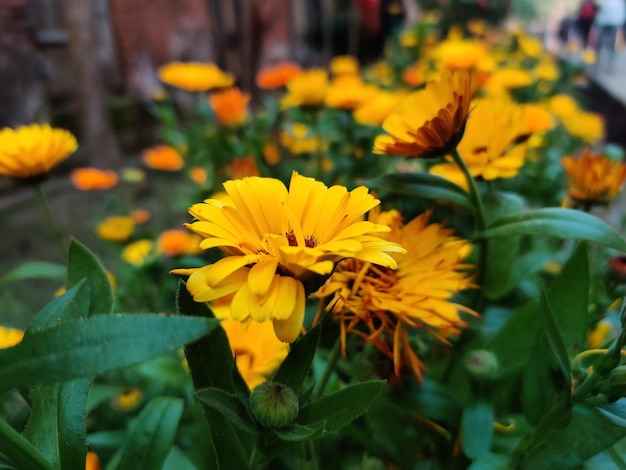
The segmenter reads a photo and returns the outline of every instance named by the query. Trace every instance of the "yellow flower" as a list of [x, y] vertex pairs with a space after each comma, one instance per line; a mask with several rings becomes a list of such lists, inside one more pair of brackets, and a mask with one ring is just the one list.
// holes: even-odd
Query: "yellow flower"
[[327, 147], [327, 143], [319, 137], [310, 133], [307, 125], [300, 123], [293, 123], [285, 127], [285, 131], [281, 131], [280, 136], [280, 143], [294, 155], [298, 155], [306, 153], [313, 153], [319, 150], [325, 150]]
[[333, 76], [346, 75], [358, 75], [359, 71], [359, 64], [358, 60], [354, 57], [349, 55], [343, 55], [339, 56], [335, 56], [330, 62], [330, 69]]
[[600, 114], [583, 111], [578, 112], [561, 118], [561, 121], [566, 130], [573, 136], [578, 138], [589, 144], [593, 144], [601, 140], [604, 136], [604, 122]]
[[489, 77], [484, 86], [489, 90], [495, 92], [501, 92], [525, 87], [531, 85], [533, 82], [533, 78], [528, 71], [523, 69], [509, 68], [494, 71]]
[[375, 210], [370, 213], [370, 221], [392, 226], [386, 238], [407, 247], [407, 253], [394, 255], [398, 264], [397, 271], [362, 260], [345, 260], [339, 264], [328, 282], [315, 295], [319, 297], [332, 296], [326, 306], [341, 323], [341, 337], [344, 354], [347, 333], [354, 333], [373, 343], [379, 350], [393, 361], [395, 375], [399, 377], [403, 367], [407, 365], [420, 382], [424, 368], [408, 340], [408, 328], [423, 329], [445, 343], [449, 337], [456, 335], [465, 324], [458, 314], [459, 310], [474, 313], [467, 308], [449, 301], [457, 291], [473, 287], [470, 276], [465, 271], [469, 266], [462, 263], [471, 248], [468, 242], [452, 236], [453, 231], [440, 224], [428, 224], [430, 212], [426, 212], [405, 225], [397, 211], [379, 212]]
[[11, 347], [16, 345], [22, 341], [24, 335], [24, 331], [15, 328], [7, 327], [0, 325], [0, 349], [7, 348]]
[[160, 234], [157, 240], [157, 252], [172, 257], [186, 254], [193, 255], [199, 254], [201, 251], [199, 245], [201, 239], [197, 235], [181, 229], [171, 229], [165, 231]]
[[418, 35], [416, 30], [412, 29], [408, 29], [401, 32], [399, 36], [399, 41], [402, 46], [406, 48], [411, 48], [416, 47], [419, 43]]
[[106, 218], [103, 222], [98, 225], [96, 232], [99, 237], [105, 240], [119, 242], [123, 242], [129, 239], [134, 230], [135, 222], [133, 218], [128, 216], [111, 216]]
[[551, 113], [543, 106], [530, 103], [523, 105], [523, 108], [526, 120], [526, 133], [529, 134], [541, 133], [551, 129], [554, 127], [555, 123], [554, 119]]
[[116, 396], [114, 399], [114, 406], [121, 410], [131, 410], [137, 407], [143, 398], [143, 394], [140, 389], [134, 388], [129, 388]]
[[199, 244], [202, 249], [219, 247], [229, 256], [202, 268], [173, 270], [174, 274], [190, 275], [186, 286], [195, 300], [201, 302], [212, 301], [235, 292], [231, 305], [231, 317], [245, 325], [253, 320], [259, 322], [272, 321], [276, 335], [282, 341], [293, 342], [298, 336], [303, 324], [306, 296], [315, 291], [330, 274], [339, 260], [345, 258], [356, 258], [395, 268], [395, 260], [386, 252], [399, 251], [404, 249], [371, 234], [389, 231], [388, 227], [361, 220], [364, 214], [380, 203], [362, 186], [349, 192], [344, 186], [327, 187], [322, 183], [293, 172], [288, 190], [279, 179], [252, 177], [224, 182], [228, 198], [209, 199], [202, 203], [193, 205], [189, 211], [196, 221], [186, 226], [205, 239]]
[[250, 100], [250, 95], [241, 92], [240, 88], [232, 87], [212, 94], [209, 100], [210, 106], [213, 109], [220, 124], [227, 126], [237, 126], [245, 123], [247, 116], [247, 107]]
[[617, 161], [607, 158], [600, 154], [593, 153], [585, 148], [578, 157], [566, 156], [560, 159], [566, 173], [568, 196], [578, 203], [586, 204], [607, 204], [619, 193], [626, 178], [626, 164], [621, 161]]
[[150, 168], [163, 171], [178, 171], [184, 167], [184, 159], [178, 151], [172, 147], [167, 145], [157, 145], [143, 151], [142, 154], [142, 158], [145, 164]]
[[63, 129], [55, 128], [48, 125], [31, 124], [27, 126], [21, 126], [16, 129], [4, 128], [0, 130], [0, 174], [17, 178], [34, 178], [47, 173], [54, 167], [69, 157], [78, 147], [76, 139], [71, 133]]
[[524, 54], [529, 57], [534, 58], [539, 57], [543, 49], [541, 41], [535, 37], [522, 35], [517, 38], [519, 47]]
[[160, 80], [169, 85], [192, 92], [197, 91], [204, 91], [217, 88], [222, 88], [232, 86], [234, 82], [234, 77], [222, 71], [214, 63], [182, 62], [172, 62], [161, 67], [158, 72]]
[[128, 263], [134, 266], [139, 267], [143, 265], [152, 251], [154, 244], [152, 240], [148, 239], [141, 239], [127, 245], [122, 252], [122, 258]]
[[225, 331], [231, 348], [235, 357], [237, 367], [242, 377], [250, 389], [252, 389], [270, 377], [287, 355], [289, 351], [289, 345], [277, 339], [272, 326], [270, 322], [259, 323], [253, 322], [246, 328], [230, 317], [230, 304], [232, 295], [228, 297], [211, 303], [211, 308], [216, 317], [222, 320], [220, 324]]
[[325, 104], [331, 108], [338, 108], [352, 110], [367, 102], [378, 92], [374, 86], [365, 84], [358, 76], [344, 75], [332, 81], [327, 91], [325, 98]]
[[385, 119], [398, 104], [405, 95], [401, 93], [394, 93], [383, 91], [379, 91], [370, 99], [354, 110], [353, 115], [354, 120], [360, 124], [372, 126], [380, 126]]
[[470, 108], [470, 104], [476, 85], [474, 74], [465, 70], [452, 71], [441, 74], [440, 80], [430, 80], [424, 89], [410, 94], [391, 113], [385, 120], [382, 127], [391, 135], [381, 135], [375, 138], [373, 153], [400, 155], [411, 157], [431, 157], [440, 156], [451, 151], [461, 139]]
[[544, 59], [535, 67], [534, 72], [537, 78], [541, 80], [550, 81], [556, 81], [559, 77], [559, 68], [555, 63], [553, 59]]
[[281, 99], [281, 106], [283, 109], [296, 106], [315, 106], [323, 104], [326, 93], [329, 83], [326, 71], [319, 69], [312, 69], [301, 73], [287, 83], [287, 94]]
[[394, 77], [393, 71], [391, 67], [387, 62], [383, 61], [379, 61], [372, 65], [372, 67], [368, 70], [367, 74], [369, 81], [374, 82], [380, 85], [387, 86], [392, 85]]
[[482, 60], [487, 56], [487, 50], [483, 43], [473, 40], [449, 39], [439, 44], [432, 52], [432, 56], [443, 68], [452, 70], [455, 69], [475, 69]]
[[577, 102], [570, 96], [565, 94], [559, 94], [551, 97], [548, 102], [548, 106], [551, 112], [560, 118], [563, 118], [577, 113], [579, 109]]

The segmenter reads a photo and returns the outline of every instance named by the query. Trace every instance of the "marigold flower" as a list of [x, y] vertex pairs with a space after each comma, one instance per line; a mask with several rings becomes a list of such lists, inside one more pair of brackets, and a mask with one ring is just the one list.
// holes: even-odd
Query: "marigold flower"
[[158, 73], [160, 80], [167, 84], [190, 92], [211, 90], [212, 89], [228, 87], [234, 84], [234, 77], [231, 75], [222, 71], [214, 63], [185, 62], [173, 62], [165, 65], [159, 69]]
[[317, 106], [323, 104], [326, 93], [329, 83], [326, 71], [319, 69], [312, 69], [303, 72], [287, 83], [287, 94], [281, 99], [281, 106], [283, 109], [296, 106]]
[[267, 142], [263, 148], [263, 157], [266, 163], [270, 165], [276, 165], [280, 160], [280, 151], [278, 147], [275, 143], [271, 142]]
[[371, 126], [380, 126], [387, 117], [400, 102], [404, 98], [405, 94], [379, 91], [370, 99], [354, 110], [353, 115], [354, 120], [360, 124]]
[[520, 35], [517, 39], [518, 44], [521, 51], [527, 56], [533, 58], [538, 58], [543, 50], [543, 46], [540, 40], [532, 36]]
[[143, 395], [142, 391], [136, 388], [130, 388], [125, 390], [114, 398], [114, 406], [118, 409], [125, 411], [135, 409], [143, 399]]
[[403, 251], [401, 247], [372, 234], [388, 231], [389, 227], [361, 220], [364, 214], [380, 203], [363, 186], [350, 191], [341, 186], [327, 187], [322, 183], [293, 172], [288, 190], [281, 181], [271, 178], [252, 177], [224, 182], [228, 198], [210, 199], [190, 207], [190, 213], [196, 220], [187, 227], [204, 238], [200, 245], [202, 249], [219, 247], [229, 256], [209, 265], [199, 268], [173, 270], [174, 274], [188, 275], [187, 288], [197, 302], [212, 301], [234, 293], [230, 311], [232, 318], [247, 326], [252, 320], [259, 322], [272, 321], [276, 335], [281, 341], [292, 342], [298, 337], [303, 323], [306, 296], [315, 291], [330, 274], [339, 260], [345, 258], [355, 258], [395, 268], [395, 260], [386, 252]]
[[577, 103], [571, 96], [564, 94], [559, 94], [551, 97], [548, 102], [548, 106], [551, 112], [560, 118], [566, 117], [575, 114], [579, 112], [579, 108]]
[[342, 348], [345, 356], [346, 333], [353, 333], [372, 343], [393, 362], [395, 375], [399, 377], [403, 367], [407, 366], [420, 381], [424, 367], [409, 342], [409, 329], [422, 329], [444, 342], [448, 342], [447, 338], [457, 335], [460, 329], [466, 325], [459, 315], [459, 310], [474, 314], [470, 309], [449, 300], [458, 291], [474, 287], [466, 270], [471, 267], [462, 263], [470, 248], [469, 242], [453, 237], [453, 231], [440, 224], [428, 224], [430, 212], [426, 212], [404, 225], [398, 211], [380, 212], [376, 209], [370, 213], [370, 221], [391, 225], [391, 231], [384, 237], [407, 248], [407, 253], [394, 253], [399, 267], [395, 270], [357, 259], [341, 261], [328, 281], [315, 295], [319, 297], [333, 296], [327, 304], [327, 309], [340, 321]]
[[551, 82], [556, 80], [559, 76], [559, 69], [557, 64], [551, 59], [544, 59], [535, 67], [534, 72], [537, 78], [540, 80], [550, 81]]
[[234, 159], [231, 165], [227, 168], [227, 172], [232, 179], [240, 179], [249, 176], [259, 176], [259, 171], [255, 159], [251, 156]]
[[147, 259], [152, 252], [155, 243], [149, 239], [141, 239], [127, 245], [122, 252], [122, 258], [128, 263], [134, 266], [139, 267], [144, 265]]
[[181, 229], [171, 229], [165, 231], [160, 234], [157, 240], [157, 250], [158, 252], [170, 257], [178, 256], [186, 254], [195, 255], [201, 252], [199, 245], [201, 238], [197, 235]]
[[117, 185], [119, 179], [117, 173], [112, 170], [101, 170], [97, 168], [87, 167], [74, 169], [70, 175], [70, 179], [72, 183], [77, 189], [85, 191], [90, 190], [107, 190]]
[[451, 70], [458, 69], [474, 69], [487, 55], [487, 49], [483, 43], [475, 40], [449, 39], [439, 44], [432, 52], [432, 56], [443, 68]]
[[46, 174], [54, 167], [69, 157], [78, 147], [76, 139], [70, 132], [59, 128], [54, 128], [47, 124], [32, 124], [27, 126], [21, 126], [16, 129], [4, 128], [0, 130], [0, 174], [17, 178], [34, 178]]
[[297, 64], [289, 61], [284, 61], [271, 66], [265, 67], [257, 72], [255, 80], [258, 87], [262, 89], [276, 89], [284, 86], [291, 80], [300, 74], [302, 71], [301, 67]]
[[594, 153], [585, 148], [578, 157], [566, 156], [561, 159], [561, 163], [566, 173], [567, 191], [568, 196], [576, 202], [583, 204], [606, 204], [616, 197], [626, 179], [626, 163], [607, 158], [600, 154]]
[[180, 153], [172, 147], [167, 145], [158, 145], [142, 151], [142, 158], [145, 164], [150, 168], [163, 171], [178, 171], [184, 167], [184, 160]]
[[500, 92], [512, 90], [525, 87], [531, 85], [533, 82], [533, 78], [529, 72], [523, 69], [511, 68], [505, 68], [492, 72], [486, 82], [484, 87], [494, 92]]
[[551, 129], [555, 126], [555, 121], [551, 113], [543, 106], [529, 103], [524, 105], [523, 106], [526, 123], [526, 134], [532, 134], [545, 132]]
[[132, 217], [126, 216], [110, 216], [98, 225], [96, 232], [99, 237], [105, 240], [119, 242], [123, 242], [129, 239], [134, 230], [135, 222]]
[[241, 92], [240, 88], [233, 87], [212, 94], [209, 99], [210, 106], [213, 109], [220, 124], [227, 126], [237, 126], [245, 123], [247, 116], [247, 107], [250, 100], [250, 95]]
[[197, 184], [201, 186], [205, 184], [208, 178], [206, 170], [202, 167], [198, 166], [195, 166], [190, 169], [189, 174], [190, 178]]
[[356, 57], [349, 55], [340, 55], [332, 58], [330, 62], [330, 69], [333, 76], [348, 75], [359, 75], [359, 63]]
[[588, 144], [594, 144], [601, 140], [605, 134], [604, 121], [601, 115], [597, 113], [582, 111], [580, 111], [571, 115], [562, 117], [561, 121], [565, 129], [573, 136], [583, 141]]
[[327, 107], [352, 110], [365, 103], [373, 97], [377, 92], [376, 87], [364, 83], [358, 76], [348, 75], [342, 75], [331, 83], [327, 91], [325, 98], [325, 103]]
[[150, 211], [146, 209], [139, 208], [131, 211], [129, 215], [133, 219], [136, 224], [143, 224], [149, 221], [151, 217], [151, 215]]
[[425, 81], [426, 75], [426, 71], [424, 65], [420, 64], [413, 64], [405, 69], [402, 75], [403, 82], [412, 87], [416, 87], [423, 84]]
[[327, 144], [324, 140], [317, 136], [310, 133], [310, 129], [307, 125], [300, 123], [293, 123], [285, 127], [285, 130], [280, 132], [280, 143], [294, 155], [298, 155], [306, 153], [313, 153], [320, 150], [326, 150]]
[[16, 328], [8, 327], [0, 325], [0, 349], [8, 348], [16, 345], [22, 341], [24, 335], [24, 331]]
[[223, 320], [219, 323], [225, 331], [231, 348], [236, 359], [236, 365], [242, 377], [251, 390], [270, 377], [273, 372], [277, 369], [289, 352], [289, 345], [277, 339], [271, 323], [267, 322], [262, 323], [252, 322], [247, 328], [237, 321], [230, 317], [230, 304], [232, 296], [211, 303], [211, 308], [216, 317]]
[[462, 69], [456, 71], [443, 73], [439, 80], [432, 80], [428, 82], [425, 89], [411, 93], [391, 113], [385, 120], [382, 127], [391, 135], [381, 135], [375, 138], [373, 153], [400, 155], [413, 158], [420, 157], [434, 157], [444, 155], [454, 149], [462, 136], [469, 113], [471, 99], [476, 87], [475, 75], [471, 72]]

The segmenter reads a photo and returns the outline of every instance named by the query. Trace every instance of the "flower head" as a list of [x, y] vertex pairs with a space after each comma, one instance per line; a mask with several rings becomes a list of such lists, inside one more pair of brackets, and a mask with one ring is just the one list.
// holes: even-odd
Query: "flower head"
[[0, 174], [17, 178], [34, 178], [46, 174], [54, 167], [69, 157], [78, 147], [76, 139], [71, 133], [63, 129], [55, 128], [48, 125], [31, 124], [27, 126], [21, 126], [16, 129], [4, 128], [0, 130]]
[[16, 345], [22, 341], [24, 335], [24, 331], [16, 328], [7, 327], [0, 325], [0, 349], [7, 348], [11, 347]]
[[133, 218], [129, 216], [110, 216], [97, 226], [96, 232], [99, 237], [105, 240], [119, 242], [123, 242], [129, 239], [134, 231], [135, 223]]
[[144, 265], [149, 256], [152, 252], [155, 243], [149, 239], [141, 239], [127, 245], [122, 252], [122, 258], [128, 263], [136, 267], [140, 267]]
[[334, 79], [328, 88], [325, 98], [325, 103], [328, 107], [352, 110], [367, 102], [377, 93], [376, 87], [367, 84], [362, 81], [359, 76], [351, 75], [343, 75], [338, 78]]
[[109, 190], [117, 184], [119, 179], [117, 173], [112, 170], [101, 170], [97, 168], [86, 167], [73, 170], [70, 177], [72, 183], [77, 189], [85, 191], [90, 190]]
[[481, 61], [487, 56], [487, 50], [485, 46], [482, 42], [473, 40], [449, 39], [440, 44], [432, 53], [434, 59], [444, 68], [452, 70], [457, 69], [471, 69], [476, 68]]
[[184, 164], [184, 159], [178, 151], [172, 147], [167, 145], [158, 145], [142, 151], [142, 158], [147, 167], [154, 169], [165, 171], [177, 171], [183, 168]]
[[566, 156], [560, 159], [566, 173], [568, 196], [576, 202], [584, 204], [607, 204], [619, 193], [626, 178], [626, 164], [621, 161], [617, 161], [607, 158], [600, 154], [584, 149], [578, 157]]
[[181, 229], [171, 229], [165, 231], [160, 234], [157, 240], [157, 252], [172, 257], [186, 254], [193, 255], [199, 254], [201, 251], [199, 245], [201, 239], [197, 235]]
[[393, 361], [395, 374], [399, 376], [404, 365], [408, 366], [419, 380], [424, 368], [409, 342], [408, 329], [423, 329], [444, 342], [450, 337], [456, 335], [465, 324], [459, 315], [459, 309], [472, 313], [467, 308], [449, 301], [452, 295], [458, 291], [472, 287], [471, 277], [464, 271], [468, 266], [462, 263], [469, 250], [469, 242], [453, 237], [453, 231], [438, 224], [428, 224], [430, 212], [424, 213], [404, 226], [397, 211], [382, 212], [372, 211], [370, 220], [391, 225], [391, 231], [385, 237], [406, 247], [407, 253], [394, 253], [399, 267], [395, 270], [369, 262], [355, 259], [341, 261], [330, 279], [315, 295], [321, 297], [332, 296], [327, 307], [341, 323], [341, 334], [344, 351], [347, 333], [355, 333], [373, 344]]
[[233, 76], [222, 71], [214, 63], [185, 62], [172, 62], [161, 67], [158, 73], [160, 80], [167, 84], [190, 92], [211, 90], [211, 89], [228, 87], [234, 84], [234, 80]]
[[264, 89], [276, 89], [284, 86], [291, 80], [300, 74], [302, 71], [301, 67], [296, 63], [285, 61], [261, 69], [256, 75], [256, 83], [259, 88]]
[[326, 71], [319, 69], [313, 69], [303, 72], [291, 80], [287, 84], [287, 93], [281, 101], [281, 107], [285, 108], [297, 106], [317, 106], [323, 104], [326, 93], [329, 83]]
[[369, 99], [354, 110], [353, 115], [354, 120], [360, 124], [372, 126], [380, 126], [385, 119], [405, 96], [400, 93], [393, 93], [385, 91], [378, 91]]
[[250, 100], [250, 95], [241, 92], [240, 88], [234, 87], [213, 93], [209, 99], [210, 106], [213, 109], [220, 124], [227, 126], [237, 126], [245, 123], [247, 115], [247, 107]]
[[333, 76], [347, 75], [351, 75], [356, 76], [359, 72], [359, 63], [356, 57], [348, 55], [342, 55], [336, 56], [330, 61], [330, 69]]
[[605, 134], [604, 120], [600, 114], [592, 112], [580, 111], [569, 116], [563, 117], [562, 116], [561, 121], [565, 129], [573, 136], [588, 144], [594, 144], [601, 140]]
[[327, 147], [327, 143], [321, 138], [311, 133], [310, 129], [307, 125], [300, 123], [292, 123], [286, 126], [285, 130], [280, 132], [280, 143], [293, 154], [298, 155], [306, 153], [312, 153], [321, 150], [325, 150]]
[[391, 113], [385, 120], [382, 127], [391, 135], [381, 135], [376, 138], [373, 153], [400, 155], [411, 157], [430, 157], [443, 155], [451, 151], [461, 139], [469, 113], [472, 96], [476, 88], [476, 83], [474, 74], [465, 70], [451, 72], [444, 72], [438, 80], [430, 80], [425, 89], [410, 94]]
[[231, 180], [224, 183], [227, 196], [220, 199], [209, 199], [190, 208], [190, 212], [196, 221], [186, 226], [205, 239], [199, 244], [202, 249], [219, 247], [228, 256], [212, 264], [199, 268], [173, 270], [175, 274], [189, 275], [187, 287], [196, 302], [211, 301], [235, 293], [229, 310], [232, 318], [246, 325], [253, 320], [259, 322], [272, 321], [276, 335], [281, 341], [292, 342], [298, 337], [303, 323], [306, 296], [315, 291], [330, 274], [339, 260], [345, 258], [356, 258], [394, 268], [397, 262], [386, 252], [403, 251], [396, 243], [388, 242], [373, 234], [390, 230], [386, 226], [361, 220], [364, 214], [379, 203], [363, 186], [350, 191], [341, 186], [327, 187], [322, 183], [293, 172], [288, 190], [281, 181], [270, 178], [250, 177], [239, 180]]

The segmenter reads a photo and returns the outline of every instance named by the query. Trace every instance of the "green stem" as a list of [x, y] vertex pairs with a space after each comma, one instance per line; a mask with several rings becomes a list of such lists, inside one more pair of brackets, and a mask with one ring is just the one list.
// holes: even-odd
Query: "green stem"
[[590, 375], [586, 377], [586, 378], [575, 390], [572, 397], [574, 401], [580, 401], [595, 385], [602, 376], [598, 373], [596, 371], [592, 371]]
[[48, 463], [40, 452], [25, 438], [5, 421], [0, 418], [0, 451], [18, 468], [26, 470], [47, 470], [53, 467]]
[[66, 244], [65, 235], [63, 231], [56, 222], [54, 216], [43, 191], [42, 185], [38, 183], [34, 186], [36, 194], [44, 210], [47, 219], [50, 226], [58, 240], [61, 250], [61, 259], [65, 259], [66, 253]]
[[338, 337], [329, 354], [324, 371], [317, 385], [317, 387], [313, 395], [315, 399], [322, 396], [335, 365], [339, 357], [341, 348], [341, 339]]
[[[485, 212], [481, 197], [476, 182], [469, 169], [456, 148], [452, 153], [452, 157], [463, 173], [467, 181], [469, 189], [470, 197], [474, 206], [475, 229], [477, 233], [483, 232], [486, 227]], [[479, 239], [478, 243], [479, 251], [478, 272], [477, 283], [480, 287], [474, 303], [474, 310], [478, 311], [482, 310], [483, 298], [483, 291], [482, 287], [484, 283], [484, 275], [487, 263], [487, 239]]]

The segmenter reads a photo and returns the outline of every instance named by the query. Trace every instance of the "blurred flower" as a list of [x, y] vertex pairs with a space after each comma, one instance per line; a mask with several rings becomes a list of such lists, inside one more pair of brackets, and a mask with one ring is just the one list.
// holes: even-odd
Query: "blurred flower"
[[263, 148], [263, 156], [266, 163], [270, 165], [276, 165], [280, 160], [280, 151], [278, 147], [275, 143], [271, 142], [267, 142]]
[[333, 80], [327, 90], [325, 101], [326, 106], [333, 108], [338, 108], [351, 110], [356, 108], [371, 99], [377, 92], [376, 87], [366, 84], [357, 76], [344, 75], [334, 80]]
[[359, 75], [359, 63], [356, 57], [349, 55], [340, 55], [332, 58], [330, 62], [330, 70], [333, 76], [348, 75]]
[[532, 36], [520, 35], [517, 39], [520, 50], [527, 56], [531, 58], [538, 58], [543, 50], [543, 46], [540, 40]]
[[157, 252], [170, 257], [185, 255], [195, 255], [201, 252], [200, 246], [201, 238], [197, 235], [182, 229], [171, 229], [165, 231], [160, 234], [157, 240]]
[[399, 41], [400, 45], [406, 48], [411, 48], [416, 47], [419, 43], [418, 37], [416, 33], [417, 33], [415, 29], [409, 29], [402, 31], [399, 35]]
[[503, 92], [525, 87], [531, 85], [533, 82], [533, 78], [528, 71], [523, 69], [511, 68], [505, 68], [492, 72], [484, 85], [484, 87], [493, 92]]
[[144, 266], [146, 260], [151, 253], [154, 246], [153, 240], [148, 239], [141, 239], [127, 245], [122, 252], [122, 258], [128, 263], [136, 267]]
[[581, 57], [581, 59], [584, 63], [589, 65], [594, 64], [596, 63], [597, 59], [597, 55], [594, 49], [592, 48], [587, 48], [582, 52]]
[[209, 99], [210, 106], [213, 109], [220, 124], [227, 126], [237, 126], [245, 123], [247, 116], [247, 107], [250, 100], [250, 95], [242, 93], [240, 89], [236, 87], [232, 87], [212, 94]]
[[530, 103], [523, 105], [523, 108], [526, 121], [526, 129], [525, 133], [530, 134], [541, 133], [551, 129], [555, 126], [555, 122], [551, 113], [543, 106]]
[[369, 80], [382, 86], [388, 86], [392, 84], [394, 79], [394, 75], [393, 70], [387, 62], [383, 61], [378, 61], [368, 70], [366, 74]]
[[315, 106], [323, 104], [326, 93], [329, 83], [326, 71], [319, 69], [312, 69], [303, 72], [291, 80], [287, 84], [287, 94], [281, 99], [281, 108], [285, 108], [297, 106]]
[[88, 451], [86, 455], [85, 470], [101, 470], [101, 467], [99, 458], [97, 454], [98, 453], [96, 453], [92, 451]]
[[292, 123], [286, 127], [285, 130], [280, 132], [280, 143], [294, 155], [298, 155], [306, 153], [313, 153], [320, 150], [325, 150], [327, 147], [327, 143], [321, 138], [310, 133], [307, 125], [300, 123]]
[[477, 18], [473, 18], [467, 21], [467, 28], [469, 32], [473, 35], [478, 37], [482, 37], [485, 33], [487, 29], [487, 24], [485, 20]]
[[578, 157], [564, 156], [561, 161], [566, 174], [568, 196], [576, 202], [584, 204], [607, 204], [619, 193], [626, 178], [626, 163], [609, 159], [600, 154], [594, 153], [585, 148]]
[[548, 106], [551, 112], [560, 118], [566, 117], [574, 114], [578, 112], [579, 108], [577, 103], [571, 96], [564, 94], [558, 94], [551, 97], [548, 101]]
[[354, 110], [353, 115], [355, 121], [363, 125], [376, 126], [380, 126], [390, 113], [399, 103], [405, 95], [401, 93], [394, 93], [383, 91], [379, 91], [370, 99]]
[[140, 389], [134, 388], [129, 388], [116, 396], [114, 399], [114, 404], [115, 408], [126, 411], [134, 409], [139, 405], [143, 398], [143, 394]]
[[0, 174], [17, 178], [33, 178], [41, 176], [47, 173], [54, 167], [69, 157], [78, 147], [76, 139], [71, 133], [63, 129], [54, 128], [47, 124], [33, 124], [26, 126], [21, 126], [16, 129], [4, 128], [0, 130]]
[[121, 170], [120, 174], [122, 180], [129, 183], [138, 184], [142, 183], [146, 180], [146, 176], [145, 172], [141, 168], [135, 167], [126, 167]]
[[571, 135], [580, 139], [588, 144], [595, 144], [603, 138], [605, 133], [604, 128], [604, 122], [601, 115], [593, 112], [580, 111], [571, 115], [562, 117], [561, 121], [564, 127]]
[[259, 322], [272, 321], [276, 335], [281, 341], [292, 342], [297, 339], [303, 324], [306, 296], [317, 290], [342, 258], [356, 258], [395, 268], [395, 261], [387, 252], [404, 250], [400, 247], [371, 234], [387, 231], [388, 227], [361, 220], [364, 214], [380, 203], [362, 186], [350, 192], [343, 186], [327, 187], [322, 183], [293, 172], [288, 190], [281, 181], [270, 178], [252, 177], [224, 182], [224, 186], [229, 198], [207, 200], [190, 208], [190, 213], [196, 221], [186, 225], [205, 239], [199, 244], [202, 249], [220, 247], [228, 256], [212, 264], [199, 268], [173, 270], [174, 274], [188, 275], [187, 288], [197, 302], [212, 301], [233, 293], [231, 317], [246, 326], [253, 320]]
[[609, 319], [606, 318], [599, 321], [594, 329], [588, 334], [587, 343], [588, 349], [594, 349], [600, 347], [608, 341], [606, 340], [612, 339], [619, 334], [619, 325], [617, 325]]
[[71, 182], [78, 190], [107, 190], [118, 184], [118, 177], [116, 172], [112, 170], [101, 170], [97, 168], [86, 167], [73, 170], [70, 175]]
[[483, 43], [475, 40], [449, 39], [440, 43], [432, 52], [432, 56], [443, 68], [451, 70], [458, 69], [475, 69], [481, 61], [487, 56], [487, 50]]
[[375, 345], [379, 350], [393, 361], [395, 375], [399, 377], [403, 367], [407, 365], [419, 381], [424, 367], [412, 348], [407, 330], [414, 328], [424, 330], [447, 344], [447, 338], [457, 335], [465, 323], [457, 312], [461, 310], [474, 314], [468, 308], [450, 301], [451, 297], [458, 291], [473, 287], [470, 276], [464, 271], [471, 267], [462, 262], [470, 250], [469, 242], [453, 237], [453, 231], [440, 224], [429, 224], [430, 211], [423, 214], [404, 225], [398, 211], [380, 212], [376, 209], [370, 213], [370, 221], [391, 226], [391, 230], [384, 238], [406, 247], [408, 252], [393, 254], [398, 264], [397, 271], [358, 259], [341, 261], [327, 283], [315, 295], [319, 297], [333, 296], [326, 306], [341, 323], [341, 338], [344, 355], [347, 332], [357, 334]]
[[426, 70], [424, 64], [414, 64], [406, 68], [402, 75], [403, 82], [412, 87], [416, 87], [423, 84], [426, 79]]
[[184, 167], [184, 160], [180, 153], [172, 147], [167, 145], [158, 145], [142, 151], [142, 158], [147, 167], [157, 170], [168, 171], [178, 171]]
[[557, 80], [559, 77], [559, 69], [557, 65], [553, 59], [544, 59], [535, 67], [534, 72], [535, 76], [540, 80], [550, 81], [551, 82]]
[[256, 83], [259, 88], [264, 89], [276, 89], [284, 86], [291, 80], [300, 74], [302, 71], [301, 67], [297, 64], [292, 62], [284, 61], [271, 66], [263, 67], [256, 75]]
[[240, 179], [244, 177], [251, 176], [259, 176], [259, 171], [255, 159], [251, 156], [234, 159], [232, 163], [226, 170], [232, 179]]
[[14, 328], [0, 325], [0, 349], [8, 348], [16, 345], [22, 341], [24, 335], [24, 331]]
[[412, 158], [419, 157], [434, 157], [446, 154], [454, 148], [462, 137], [466, 121], [469, 114], [470, 104], [476, 85], [474, 73], [464, 70], [443, 73], [440, 79], [429, 81], [425, 89], [411, 93], [397, 106], [385, 120], [382, 127], [391, 135], [381, 135], [375, 138], [373, 153], [400, 155]]
[[235, 357], [238, 370], [249, 388], [252, 389], [270, 377], [287, 355], [289, 351], [289, 345], [277, 339], [271, 323], [267, 322], [262, 323], [252, 322], [247, 328], [237, 321], [230, 317], [230, 304], [233, 296], [229, 296], [211, 303], [211, 309], [217, 318], [223, 320], [219, 323], [225, 331], [231, 348]]
[[191, 179], [197, 184], [201, 186], [205, 184], [207, 180], [207, 173], [205, 168], [199, 166], [195, 166], [190, 169], [189, 174]]
[[146, 209], [145, 209], [137, 208], [139, 209], [135, 209], [130, 212], [130, 216], [134, 221], [137, 224], [143, 224], [150, 220], [151, 216], [151, 212]]
[[[113, 273], [109, 270], [105, 270], [105, 273], [110, 284], [113, 292], [115, 292], [117, 286], [116, 282], [117, 282], [115, 277]], [[61, 287], [57, 289], [53, 295], [55, 298], [60, 296], [62, 295], [67, 291], [65, 286], [61, 286]]]
[[230, 87], [234, 82], [234, 78], [232, 75], [225, 73], [212, 63], [186, 62], [172, 62], [161, 67], [158, 72], [160, 80], [169, 85], [192, 92], [197, 91], [204, 91], [219, 88]]
[[129, 239], [134, 230], [135, 222], [130, 216], [110, 216], [98, 225], [96, 232], [99, 237], [105, 240], [119, 242], [123, 242]]

